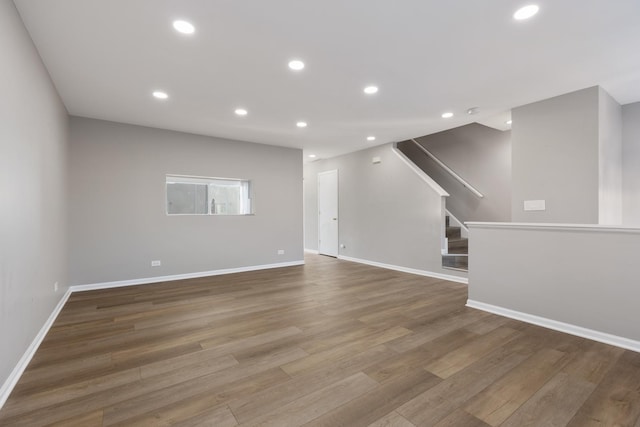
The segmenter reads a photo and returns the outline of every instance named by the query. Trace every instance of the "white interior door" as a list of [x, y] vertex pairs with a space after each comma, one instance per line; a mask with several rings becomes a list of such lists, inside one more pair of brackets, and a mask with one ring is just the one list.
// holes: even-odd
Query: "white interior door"
[[318, 251], [320, 254], [338, 257], [338, 251], [338, 169], [324, 172], [318, 174], [318, 223], [319, 227], [318, 236]]

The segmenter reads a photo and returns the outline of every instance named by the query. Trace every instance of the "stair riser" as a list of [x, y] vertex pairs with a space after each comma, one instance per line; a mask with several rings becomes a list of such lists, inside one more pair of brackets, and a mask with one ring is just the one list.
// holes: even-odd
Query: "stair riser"
[[464, 270], [468, 270], [468, 257], [443, 257], [442, 264], [444, 268], [450, 268]]
[[468, 248], [468, 240], [466, 239], [462, 239], [458, 240], [449, 240], [448, 243], [448, 247], [451, 248]]

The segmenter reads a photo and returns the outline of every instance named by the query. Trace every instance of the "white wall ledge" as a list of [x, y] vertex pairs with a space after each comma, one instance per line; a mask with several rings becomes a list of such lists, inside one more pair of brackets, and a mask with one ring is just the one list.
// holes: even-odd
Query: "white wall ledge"
[[618, 232], [625, 233], [640, 234], [640, 228], [626, 227], [611, 225], [587, 224], [553, 223], [517, 223], [495, 222], [465, 222], [465, 225], [469, 228], [500, 229], [517, 229], [521, 230], [532, 229], [539, 230], [570, 231], [608, 232]]

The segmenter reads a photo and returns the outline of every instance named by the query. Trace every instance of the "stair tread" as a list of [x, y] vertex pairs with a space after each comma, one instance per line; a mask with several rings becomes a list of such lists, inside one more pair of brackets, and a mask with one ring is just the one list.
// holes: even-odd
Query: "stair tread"
[[450, 254], [461, 255], [468, 255], [468, 248], [449, 248], [448, 253]]
[[465, 237], [455, 237], [448, 240], [451, 242], [467, 242], [470, 240]]

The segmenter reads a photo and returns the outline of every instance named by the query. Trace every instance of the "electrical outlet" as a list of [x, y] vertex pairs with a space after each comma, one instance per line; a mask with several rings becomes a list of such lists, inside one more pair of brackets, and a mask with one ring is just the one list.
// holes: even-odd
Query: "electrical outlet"
[[161, 260], [155, 260], [151, 261], [151, 267], [156, 267], [161, 266]]
[[277, 252], [278, 255], [282, 255], [286, 252], [282, 249], [279, 249]]
[[55, 282], [53, 286], [54, 290], [54, 292], [58, 292], [59, 286], [58, 282]]
[[545, 211], [546, 209], [546, 205], [545, 200], [525, 200], [524, 203], [524, 211]]

